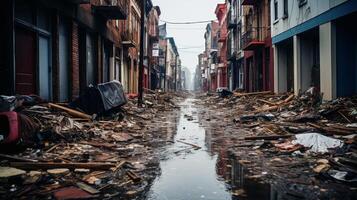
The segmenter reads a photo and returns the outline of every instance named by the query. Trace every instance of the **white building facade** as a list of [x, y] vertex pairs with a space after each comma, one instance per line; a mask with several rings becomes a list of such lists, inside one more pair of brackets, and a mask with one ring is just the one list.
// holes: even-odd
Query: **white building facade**
[[272, 39], [274, 46], [274, 61], [275, 92], [281, 92], [294, 91], [297, 95], [300, 91], [304, 91], [311, 87], [315, 87], [322, 93], [325, 100], [329, 100], [343, 96], [350, 96], [357, 93], [357, 29], [355, 25], [357, 20], [357, 0], [272, 0], [270, 5], [271, 9]]

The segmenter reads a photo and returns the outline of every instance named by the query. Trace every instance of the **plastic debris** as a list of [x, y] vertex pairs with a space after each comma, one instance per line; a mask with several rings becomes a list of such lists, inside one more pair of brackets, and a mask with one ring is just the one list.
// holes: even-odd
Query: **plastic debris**
[[304, 134], [299, 134], [295, 136], [296, 138], [297, 139], [292, 141], [293, 144], [300, 144], [306, 147], [310, 148], [310, 152], [326, 153], [331, 149], [335, 148], [342, 147], [344, 143], [340, 140], [331, 138], [320, 134], [318, 133], [306, 133]]

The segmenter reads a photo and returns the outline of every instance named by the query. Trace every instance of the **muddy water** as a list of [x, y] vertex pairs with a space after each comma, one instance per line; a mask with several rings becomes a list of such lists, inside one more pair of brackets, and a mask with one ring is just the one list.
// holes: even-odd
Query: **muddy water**
[[[231, 193], [227, 190], [227, 186], [217, 174], [217, 170], [216, 167], [218, 156], [210, 152], [210, 143], [209, 136], [206, 138], [206, 130], [198, 124], [197, 109], [193, 103], [194, 99], [186, 99], [181, 105], [180, 117], [177, 124], [177, 129], [173, 144], [161, 152], [162, 160], [160, 164], [161, 170], [161, 175], [157, 177], [152, 186], [148, 196], [148, 200], [182, 200], [199, 199], [222, 200], [227, 200], [232, 199]], [[196, 149], [190, 145], [179, 142], [182, 141], [199, 146], [202, 149]]]

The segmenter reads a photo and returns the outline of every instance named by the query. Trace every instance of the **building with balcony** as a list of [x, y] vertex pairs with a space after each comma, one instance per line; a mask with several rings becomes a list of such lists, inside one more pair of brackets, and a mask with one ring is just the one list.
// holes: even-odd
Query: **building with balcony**
[[242, 48], [244, 51], [245, 68], [244, 72], [245, 86], [245, 90], [250, 92], [261, 91], [269, 91], [274, 89], [273, 54], [271, 36], [271, 29], [269, 0], [242, 0], [241, 4], [243, 7], [243, 12], [245, 16], [244, 21], [244, 26], [241, 41]]
[[353, 0], [298, 0], [294, 1], [280, 0], [273, 0], [270, 5], [272, 12], [271, 18], [274, 49], [275, 64], [274, 68], [275, 80], [275, 92], [279, 92], [294, 91], [297, 95], [300, 91], [304, 91], [313, 86], [322, 93], [325, 100], [330, 100], [338, 97], [353, 95], [357, 93], [357, 30], [353, 25], [357, 18], [357, 1]]
[[204, 91], [215, 91], [215, 90], [217, 86], [217, 71], [216, 67], [215, 67], [218, 62], [218, 42], [220, 34], [218, 33], [219, 29], [219, 23], [214, 21], [213, 21], [206, 25], [206, 31], [204, 35], [205, 41], [205, 49], [203, 57], [202, 55], [204, 69], [202, 70], [205, 74], [204, 73], [204, 78], [202, 79], [203, 83], [202, 82]]
[[242, 34], [244, 26], [244, 20], [245, 16], [243, 15], [243, 11], [246, 7], [241, 5], [241, 0], [226, 0], [228, 12], [227, 26], [229, 34], [228, 35], [227, 48], [228, 70], [228, 80], [229, 80], [228, 84], [230, 90], [237, 90], [235, 89], [244, 90], [244, 52], [242, 48], [241, 42]]
[[214, 86], [212, 90], [216, 91], [216, 88], [228, 87], [228, 79], [227, 72], [228, 72], [227, 68], [228, 64], [227, 55], [227, 48], [228, 31], [227, 27], [229, 16], [228, 18], [227, 5], [226, 3], [221, 3], [223, 4], [218, 4], [215, 11], [216, 16], [218, 20], [218, 29], [217, 33], [218, 43], [218, 47], [217, 54], [218, 58], [217, 63], [215, 63], [217, 75], [216, 74], [216, 79], [211, 81], [216, 81], [211, 85]]
[[[128, 3], [128, 14], [127, 19], [119, 22], [119, 27], [120, 31], [122, 48], [121, 55], [121, 62], [119, 79], [123, 84], [124, 88], [127, 93], [132, 93], [136, 94], [138, 92], [139, 78], [139, 59], [140, 43], [144, 41], [144, 55], [146, 59], [144, 61], [144, 66], [145, 66], [143, 75], [144, 79], [144, 85], [148, 83], [148, 71], [147, 64], [148, 66], [147, 53], [147, 40], [140, 41], [140, 32], [141, 28], [140, 26], [141, 14], [140, 9], [142, 1], [138, 0], [128, 0], [127, 5]], [[146, 12], [148, 16], [145, 16], [147, 19], [152, 8], [153, 8], [151, 0], [147, 0], [146, 6]]]

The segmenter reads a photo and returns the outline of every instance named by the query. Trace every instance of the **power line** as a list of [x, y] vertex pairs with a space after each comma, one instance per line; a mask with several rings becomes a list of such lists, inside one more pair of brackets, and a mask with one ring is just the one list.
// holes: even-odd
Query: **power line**
[[178, 30], [181, 31], [179, 30], [186, 31], [205, 31], [205, 28], [169, 28], [169, 30]]
[[193, 46], [189, 47], [190, 46], [186, 47], [178, 48], [179, 49], [195, 49], [202, 48], [205, 46]]
[[199, 54], [203, 52], [199, 51], [201, 52], [197, 51], [192, 51], [180, 50], [179, 52], [186, 53], [188, 53]]
[[179, 22], [175, 22], [163, 20], [159, 20], [162, 22], [169, 24], [184, 25], [197, 24], [208, 23], [213, 21], [215, 20], [200, 21], [195, 21]]

